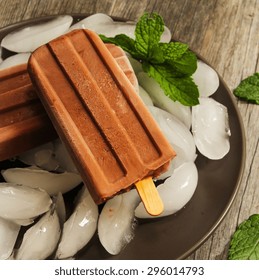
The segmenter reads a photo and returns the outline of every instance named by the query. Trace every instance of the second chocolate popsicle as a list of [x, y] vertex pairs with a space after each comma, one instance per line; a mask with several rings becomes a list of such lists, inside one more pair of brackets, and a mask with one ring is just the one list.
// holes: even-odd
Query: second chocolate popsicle
[[36, 50], [31, 56], [28, 65], [28, 70], [33, 83], [37, 89], [41, 100], [53, 123], [59, 135], [69, 150], [80, 173], [96, 203], [101, 203], [119, 193], [130, 189], [135, 184], [147, 177], [154, 177], [167, 170], [170, 160], [174, 157], [175, 153], [141, 100], [137, 95], [133, 87], [97, 34], [88, 30], [75, 30], [50, 42]]
[[39, 145], [54, 139], [57, 135], [34, 89], [27, 71], [27, 64], [22, 64], [0, 71], [0, 161], [10, 158]]
[[[0, 71], [0, 161], [13, 157], [39, 145], [55, 139], [57, 136], [56, 132], [41, 103], [34, 89], [27, 71], [27, 64], [21, 64]], [[121, 48], [111, 44], [105, 44], [111, 53], [120, 67], [136, 89], [138, 89], [138, 84], [137, 79], [126, 55]]]

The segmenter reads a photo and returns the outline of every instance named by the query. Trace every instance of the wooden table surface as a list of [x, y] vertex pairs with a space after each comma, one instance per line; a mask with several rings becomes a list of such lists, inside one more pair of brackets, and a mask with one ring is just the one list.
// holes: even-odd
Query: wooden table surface
[[[24, 20], [47, 15], [79, 13], [94, 13], [101, 12], [113, 16], [136, 20], [146, 11], [154, 11], [160, 14], [171, 31], [175, 39], [188, 43], [191, 48], [203, 56], [218, 71], [232, 91], [240, 82], [245, 77], [259, 71], [259, 0], [127, 0], [0, 0], [0, 27]], [[229, 242], [232, 235], [238, 225], [252, 214], [259, 213], [259, 187], [258, 183], [259, 163], [259, 106], [236, 100], [239, 109], [242, 117], [246, 136], [246, 160], [244, 173], [239, 190], [230, 210], [223, 221], [211, 237], [198, 249], [187, 259], [226, 259]]]

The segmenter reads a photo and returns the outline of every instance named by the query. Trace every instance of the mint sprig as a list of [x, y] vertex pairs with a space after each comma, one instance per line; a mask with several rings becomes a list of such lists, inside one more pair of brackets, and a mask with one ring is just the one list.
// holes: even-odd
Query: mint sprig
[[148, 60], [152, 60], [153, 56], [155, 53], [153, 50], [154, 47], [156, 49], [159, 43], [162, 33], [163, 35], [164, 29], [164, 23], [162, 18], [157, 14], [152, 14], [149, 16], [146, 12], [140, 19], [136, 26], [135, 33], [135, 46], [138, 52], [144, 55]]
[[166, 95], [174, 101], [178, 101], [183, 104], [188, 106], [192, 106], [199, 103], [198, 99], [199, 95], [198, 89], [191, 76], [197, 68], [197, 59], [194, 53], [189, 50], [187, 45], [179, 42], [161, 43], [160, 40], [164, 30], [164, 21], [158, 14], [154, 13], [151, 14], [145, 13], [139, 20], [136, 25], [135, 34], [135, 40], [124, 34], [117, 35], [113, 38], [109, 38], [101, 34], [100, 37], [105, 43], [112, 43], [119, 46], [133, 57], [142, 63], [143, 71], [147, 72], [149, 76], [155, 79], [163, 90]]
[[239, 98], [251, 103], [259, 104], [259, 73], [255, 73], [255, 74], [248, 77], [242, 81], [234, 91], [234, 94]]
[[230, 247], [228, 255], [228, 259], [235, 260], [259, 260], [259, 214], [254, 214], [249, 217], [249, 219], [240, 224], [236, 231], [232, 237], [230, 244]]

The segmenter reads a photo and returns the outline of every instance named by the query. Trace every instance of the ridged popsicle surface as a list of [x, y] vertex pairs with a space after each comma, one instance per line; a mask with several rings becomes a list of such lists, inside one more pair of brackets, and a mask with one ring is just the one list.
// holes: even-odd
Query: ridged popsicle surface
[[[39, 145], [55, 139], [58, 137], [56, 132], [44, 108], [41, 103], [33, 86], [27, 70], [27, 64], [21, 64], [0, 71], [0, 160], [4, 160], [15, 156]], [[137, 79], [126, 55], [121, 48], [111, 44], [106, 44], [106, 46], [137, 91], [138, 85]]]
[[0, 71], [0, 160], [4, 160], [19, 154], [27, 150], [51, 140], [58, 136], [57, 135], [34, 89], [27, 71], [27, 64], [23, 64], [11, 67], [7, 69]]
[[96, 202], [100, 203], [122, 191], [128, 190], [136, 182], [148, 176], [155, 176], [168, 168], [168, 163], [175, 154], [170, 145], [164, 137], [160, 130], [124, 73], [106, 47], [94, 32], [87, 30], [75, 30], [41, 47], [33, 53], [30, 59], [28, 68], [31, 78], [46, 109], [59, 135], [69, 150], [82, 177]]

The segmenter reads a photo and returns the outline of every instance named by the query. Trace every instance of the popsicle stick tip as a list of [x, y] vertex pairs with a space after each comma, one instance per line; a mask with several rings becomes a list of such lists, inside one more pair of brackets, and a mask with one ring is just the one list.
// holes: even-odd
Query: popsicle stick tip
[[147, 177], [135, 183], [136, 188], [143, 203], [146, 210], [149, 214], [153, 216], [157, 216], [161, 214], [164, 210], [164, 206], [156, 187], [153, 181], [152, 177]]

